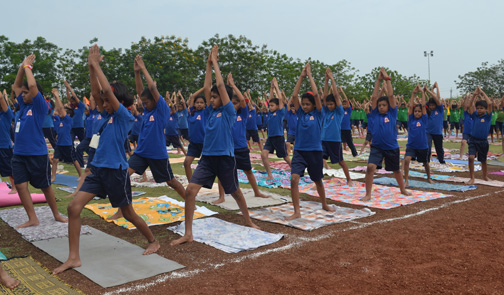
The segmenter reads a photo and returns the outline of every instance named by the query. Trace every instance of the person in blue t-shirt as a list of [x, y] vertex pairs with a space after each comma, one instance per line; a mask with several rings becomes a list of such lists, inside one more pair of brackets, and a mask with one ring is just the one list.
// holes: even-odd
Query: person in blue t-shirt
[[181, 99], [177, 105], [177, 111], [179, 130], [178, 134], [183, 145], [185, 145], [185, 140], [189, 141], [188, 124], [188, 112], [186, 103], [183, 96], [182, 95], [180, 89], [177, 94], [177, 98]]
[[463, 131], [460, 150], [459, 159], [462, 160], [464, 153], [465, 145], [467, 144], [470, 137], [471, 131], [472, 133], [473, 120], [470, 113], [468, 112], [469, 106], [468, 104], [471, 102], [471, 98], [472, 97], [468, 96], [461, 100], [461, 105], [463, 109], [464, 115], [463, 123], [462, 128]]
[[88, 57], [92, 95], [101, 109], [105, 110], [104, 114], [107, 118], [100, 128], [99, 132], [100, 136], [93, 162], [92, 174], [87, 177], [81, 189], [68, 206], [69, 224], [69, 255], [67, 260], [60, 266], [53, 270], [53, 274], [58, 274], [68, 269], [82, 266], [79, 251], [79, 243], [81, 227], [81, 221], [80, 214], [86, 204], [96, 196], [108, 196], [113, 207], [119, 207], [127, 220], [133, 223], [147, 240], [148, 245], [143, 254], [148, 255], [156, 252], [160, 247], [159, 243], [143, 219], [137, 215], [132, 205], [131, 187], [124, 145], [128, 132], [133, 124], [135, 118], [128, 112], [127, 107], [131, 106], [134, 100], [125, 85], [119, 82], [109, 83], [100, 66], [101, 59], [98, 45], [96, 44], [90, 48]]
[[[473, 121], [473, 125], [468, 143], [469, 153], [469, 167], [471, 179], [465, 183], [468, 184], [473, 184], [475, 180], [474, 165], [475, 156], [481, 162], [482, 174], [482, 179], [486, 181], [490, 181], [488, 176], [487, 157], [489, 147], [488, 140], [488, 136], [491, 124], [493, 104], [493, 102], [478, 85], [469, 104], [469, 112]], [[481, 100], [477, 100], [478, 96], [483, 98]]]
[[[270, 94], [268, 120], [267, 119], [268, 138], [261, 153], [262, 162], [268, 175], [265, 180], [273, 179], [270, 168], [268, 156], [276, 150], [277, 157], [284, 159], [289, 166], [291, 165], [291, 161], [287, 153], [282, 123], [283, 119], [285, 116], [286, 110], [284, 107], [284, 103], [276, 78], [273, 77]], [[273, 89], [275, 89], [278, 94], [279, 98], [273, 98]]]
[[298, 118], [296, 110], [291, 98], [288, 102], [289, 109], [286, 113], [287, 121], [287, 138], [286, 143], [287, 149], [287, 153], [289, 156], [292, 152], [292, 148], [295, 143], [295, 139], [297, 126]]
[[252, 147], [252, 144], [250, 142], [251, 138], [253, 143], [257, 143], [258, 147], [259, 145], [259, 149], [262, 153], [263, 148], [262, 143], [259, 137], [257, 119], [257, 110], [256, 112], [257, 107], [256, 104], [252, 104], [252, 98], [250, 95], [249, 91], [248, 91], [244, 93], [248, 96], [245, 100], [248, 106], [249, 112], [248, 119], [247, 117], [246, 131], [246, 135], [247, 143], [250, 150]]
[[[42, 127], [43, 122], [48, 110], [47, 104], [43, 96], [42, 88], [33, 76], [32, 65], [36, 55], [33, 54], [25, 58], [18, 71], [13, 87], [19, 107], [19, 109], [16, 115], [15, 128], [14, 149], [11, 164], [14, 182], [20, 198], [29, 218], [28, 222], [20, 225], [16, 228], [21, 228], [40, 225], [34, 209], [33, 202], [31, 198], [28, 186], [28, 181], [33, 187], [41, 189], [51, 210], [56, 221], [65, 222], [68, 220], [59, 214], [53, 190], [51, 186], [50, 177], [51, 173], [47, 147], [43, 134]], [[26, 75], [26, 82], [23, 81]]]
[[84, 141], [85, 137], [84, 123], [85, 117], [84, 113], [86, 108], [84, 103], [79, 99], [68, 82], [64, 80], [64, 84], [66, 88], [67, 97], [70, 104], [74, 111], [74, 115], [72, 118], [72, 127], [71, 131], [72, 147], [72, 152], [73, 156], [78, 160], [81, 167], [84, 166], [83, 155], [75, 155], [77, 152], [74, 147], [75, 136], [78, 138], [79, 142]]
[[[428, 120], [427, 111], [425, 107], [425, 94], [419, 84], [417, 85], [414, 90], [411, 96], [408, 111], [408, 139], [403, 168], [405, 181], [405, 187], [408, 187], [409, 183], [409, 165], [411, 160], [416, 160], [424, 165], [427, 176], [427, 181], [432, 184], [434, 183], [430, 176], [430, 170], [428, 158], [428, 148], [426, 130]], [[415, 94], [419, 92], [423, 93], [419, 104], [415, 104]]]
[[[135, 103], [132, 106], [132, 114], [135, 118], [135, 121], [132, 128], [130, 133], [128, 136], [128, 138], [131, 144], [133, 144], [134, 149], [136, 149], [139, 135], [141, 128], [143, 124], [143, 111], [144, 111], [140, 98], [137, 97], [137, 99], [135, 99]], [[135, 109], [135, 111], [133, 111], [133, 106]]]
[[85, 133], [85, 137], [79, 144], [75, 149], [76, 151], [76, 157], [79, 163], [80, 164], [84, 164], [84, 161], [83, 156], [84, 152], [88, 153], [90, 141], [91, 141], [93, 133], [92, 132], [92, 127], [94, 119], [92, 113], [91, 115], [90, 107], [86, 103], [85, 108], [85, 118], [84, 125]]
[[[296, 132], [297, 137], [295, 142], [293, 158], [291, 164], [291, 195], [294, 209], [294, 213], [284, 220], [291, 220], [301, 218], [299, 194], [299, 179], [304, 176], [306, 168], [311, 179], [315, 184], [324, 210], [332, 212], [336, 210], [328, 205], [325, 196], [325, 189], [322, 181], [323, 175], [323, 151], [321, 143], [321, 132], [322, 122], [321, 101], [318, 94], [316, 85], [312, 77], [310, 64], [308, 62], [303, 69], [294, 89], [292, 96], [292, 101], [298, 117]], [[298, 96], [304, 77], [309, 77], [312, 92], [304, 93], [301, 97], [301, 106]]]
[[50, 100], [47, 98], [45, 98], [48, 105], [48, 113], [46, 116], [44, 120], [43, 126], [43, 131], [44, 137], [48, 140], [54, 150], [56, 147], [56, 137], [57, 135], [55, 130], [54, 129], [53, 119], [54, 107], [54, 102]]
[[[383, 159], [385, 159], [385, 169], [388, 171], [393, 171], [396, 180], [401, 191], [405, 195], [412, 195], [405, 188], [402, 175], [400, 171], [400, 152], [397, 140], [397, 131], [396, 127], [397, 113], [397, 109], [396, 100], [393, 94], [393, 88], [388, 75], [383, 67], [380, 70], [371, 99], [372, 110], [371, 117], [371, 124], [367, 127], [371, 128], [371, 132], [373, 136], [373, 141], [370, 152], [366, 174], [366, 195], [359, 200], [366, 202], [371, 200], [373, 177], [376, 170], [382, 168]], [[388, 96], [383, 96], [378, 98], [380, 90], [380, 85], [383, 80], [383, 88], [386, 92]]]
[[[230, 100], [233, 94], [233, 89], [225, 84], [220, 71], [218, 63], [218, 46], [215, 44], [210, 53], [207, 63], [204, 89], [205, 95], [212, 106], [206, 126], [202, 155], [198, 165], [194, 172], [186, 191], [185, 200], [185, 232], [183, 237], [171, 242], [172, 246], [187, 242], [193, 241], [192, 227], [195, 205], [195, 198], [202, 187], [208, 188], [212, 188], [216, 175], [224, 188], [225, 193], [231, 194], [236, 201], [241, 211], [247, 225], [254, 228], [258, 228], [251, 220], [245, 199], [239, 187], [235, 160], [234, 156], [234, 143], [232, 133], [233, 125], [236, 119], [236, 112], [232, 102]], [[211, 88], [212, 78], [212, 65], [215, 72], [216, 84]]]
[[10, 136], [10, 132], [14, 115], [12, 111], [6, 101], [4, 95], [0, 91], [0, 175], [3, 177], [9, 177], [11, 185], [11, 190], [8, 194], [13, 194], [17, 193], [17, 192], [12, 173], [11, 161], [13, 156], [13, 149], [12, 142]]
[[355, 147], [353, 143], [352, 130], [350, 117], [353, 111], [353, 108], [342, 87], [340, 85], [339, 90], [345, 99], [342, 102], [343, 107], [344, 111], [344, 116], [342, 120], [341, 127], [341, 138], [343, 143], [347, 145], [350, 149], [352, 153], [353, 157], [355, 157], [358, 155]]
[[[427, 128], [427, 138], [429, 153], [429, 161], [431, 160], [431, 156], [432, 142], [434, 141], [435, 148], [437, 156], [439, 163], [444, 164], [443, 133], [443, 111], [444, 107], [441, 101], [440, 92], [437, 82], [435, 82], [433, 86], [432, 90], [430, 90], [424, 85], [424, 91], [428, 92], [431, 97], [427, 102], [429, 118]], [[437, 94], [433, 92], [435, 88], [437, 90]]]
[[70, 137], [72, 126], [72, 117], [74, 116], [73, 109], [64, 107], [60, 99], [58, 90], [53, 87], [52, 92], [55, 98], [56, 114], [55, 118], [57, 123], [55, 127], [57, 134], [57, 141], [52, 164], [52, 177], [51, 182], [55, 182], [57, 168], [59, 160], [63, 161], [65, 163], [73, 163], [80, 178], [82, 174], [81, 167], [75, 156], [72, 152], [72, 140]]
[[[342, 168], [347, 180], [347, 185], [353, 186], [353, 182], [350, 176], [348, 168], [343, 156], [341, 140], [341, 122], [344, 115], [344, 111], [342, 105], [341, 98], [337, 90], [337, 87], [331, 70], [328, 68], [325, 74], [325, 81], [323, 99], [323, 109], [322, 107], [323, 120], [321, 137], [322, 143], [324, 164], [328, 166], [326, 160], [330, 159], [332, 164], [338, 163]], [[330, 78], [332, 84], [331, 87], [333, 94], [328, 94], [328, 82]]]
[[180, 139], [178, 129], [179, 129], [178, 120], [177, 108], [178, 102], [178, 96], [174, 91], [172, 94], [172, 99], [169, 98], [169, 93], [167, 90], [166, 95], [166, 102], [170, 108], [170, 113], [167, 119], [164, 131], [165, 135], [166, 147], [172, 146], [177, 149], [179, 155], [181, 150], [183, 154], [186, 155], [186, 151]]

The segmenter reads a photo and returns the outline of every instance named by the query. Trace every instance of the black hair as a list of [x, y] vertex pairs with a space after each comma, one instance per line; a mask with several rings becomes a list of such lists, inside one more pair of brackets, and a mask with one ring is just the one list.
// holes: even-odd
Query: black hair
[[71, 117], [75, 116], [74, 115], [74, 109], [73, 109], [69, 107], [64, 107], [65, 110], [67, 114]]
[[206, 97], [201, 95], [199, 95], [194, 99], [193, 104], [194, 102], [195, 104], [198, 99], [202, 99], [203, 100], [205, 105], [206, 105]]
[[336, 103], [336, 102], [335, 98], [333, 94], [329, 94], [326, 98], [326, 103], [328, 102], [332, 102]]
[[[237, 103], [240, 103], [240, 100], [236, 94], [234, 94], [231, 99], [231, 100], [235, 100], [239, 102]], [[241, 109], [243, 108], [240, 107], [237, 112], [237, 114], [241, 113]]]
[[420, 104], [415, 104], [413, 108], [413, 113], [414, 111], [417, 107], [420, 107], [421, 112], [422, 111], [424, 107], [425, 106], [423, 106]]
[[377, 105], [382, 101], [386, 101], [388, 106], [390, 107], [389, 97], [387, 96], [383, 96], [379, 98], [378, 97], [377, 104]]
[[274, 104], [279, 105], [279, 99], [277, 98], [273, 98], [269, 100], [269, 103], [273, 103]]
[[125, 107], [129, 107], [134, 103], [134, 99], [132, 95], [129, 93], [128, 89], [123, 83], [116, 81], [115, 81], [109, 85], [113, 88], [113, 92], [115, 96], [121, 104]]
[[[35, 81], [36, 83], [37, 88], [39, 92], [40, 92], [43, 97], [44, 95], [43, 89], [41, 85], [38, 81], [37, 81]], [[29, 89], [28, 82], [29, 81], [24, 81], [23, 84], [24, 87], [28, 89]]]
[[315, 100], [314, 96], [310, 93], [307, 92], [307, 93], [302, 94], [301, 99], [302, 100], [306, 98], [307, 99], [314, 105], [315, 105]]
[[294, 104], [292, 103], [288, 106], [290, 107], [294, 107]]
[[[225, 85], [226, 91], [227, 93], [229, 98], [232, 99], [233, 95], [233, 88], [231, 86], [227, 85]], [[217, 93], [220, 97], [220, 93], [218, 89], [217, 85], [213, 85], [211, 89], [211, 92]]]
[[55, 107], [55, 105], [53, 101], [51, 99], [48, 104], [50, 105], [50, 109], [48, 109], [48, 115], [50, 115], [52, 111]]
[[488, 108], [488, 104], [486, 100], [480, 100], [476, 102], [475, 105], [476, 107], [480, 106], [486, 109]]
[[141, 97], [145, 97], [150, 100], [154, 100], [154, 98], [151, 92], [148, 88], [146, 88], [142, 91], [141, 96]]
[[431, 104], [435, 104], [437, 107], [437, 103], [436, 100], [432, 97], [430, 98], [429, 99], [427, 103], [427, 105]]

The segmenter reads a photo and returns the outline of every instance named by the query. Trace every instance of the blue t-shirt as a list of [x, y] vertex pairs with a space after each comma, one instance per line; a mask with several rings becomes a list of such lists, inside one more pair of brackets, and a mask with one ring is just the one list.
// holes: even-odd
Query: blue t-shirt
[[248, 122], [249, 113], [248, 110], [248, 106], [244, 107], [246, 108], [241, 108], [240, 112], [236, 114], [236, 119], [234, 123], [232, 133], [234, 144], [234, 150], [238, 149], [247, 148], [248, 146], [246, 136], [246, 126]]
[[234, 123], [236, 119], [236, 112], [233, 104], [231, 101], [225, 105], [215, 109], [210, 110], [205, 130], [205, 136], [203, 146], [202, 154], [208, 156], [234, 156], [234, 145], [232, 131]]
[[50, 108], [50, 113], [46, 115], [42, 126], [44, 128], [52, 128], [54, 127], [53, 122], [53, 116], [54, 110], [52, 109], [50, 104], [48, 104], [48, 111]]
[[[166, 149], [166, 140], [164, 134], [165, 125], [170, 115], [170, 109], [161, 95], [155, 107], [150, 111], [144, 108], [144, 113], [142, 117], [142, 127], [138, 139], [137, 147], [134, 153], [144, 158], [155, 159], [164, 159], [169, 158]], [[134, 118], [132, 115], [133, 121], [134, 123]]]
[[93, 126], [96, 115], [94, 114], [90, 111], [89, 115], [86, 116], [85, 125], [85, 137], [88, 138], [92, 138], [93, 132]]
[[8, 149], [12, 148], [12, 144], [10, 134], [11, 129], [12, 125], [12, 120], [14, 119], [14, 115], [10, 107], [7, 107], [7, 111], [6, 112], [2, 111], [0, 111], [0, 148], [3, 149]]
[[437, 135], [442, 135], [443, 133], [443, 105], [441, 104], [434, 109], [436, 110], [431, 111], [431, 113], [428, 120], [427, 129], [426, 128], [427, 133]]
[[473, 120], [473, 127], [471, 132], [471, 136], [474, 137], [478, 139], [487, 139], [490, 129], [491, 124], [492, 114], [488, 112], [481, 116], [478, 115], [476, 110], [471, 116]]
[[73, 121], [71, 117], [67, 114], [66, 116], [62, 118], [58, 116], [56, 117], [56, 121], [57, 125], [55, 127], [58, 137], [57, 135], [57, 140], [56, 145], [59, 146], [72, 146], [72, 140], [71, 135], [72, 123]]
[[470, 114], [466, 111], [464, 111], [464, 118], [463, 127], [464, 129], [463, 134], [471, 134], [472, 129], [473, 125], [473, 120]]
[[47, 155], [48, 153], [47, 147], [43, 133], [42, 128], [43, 123], [48, 111], [47, 103], [39, 91], [33, 99], [32, 103], [26, 104], [23, 101], [22, 95], [17, 96], [17, 100], [20, 108], [16, 115], [17, 117], [15, 124], [15, 136], [14, 155], [23, 155], [27, 156], [34, 155]]
[[341, 130], [351, 130], [351, 124], [350, 117], [352, 113], [352, 108], [351, 106], [345, 109], [344, 110], [343, 118], [341, 124]]
[[285, 116], [286, 109], [284, 108], [282, 109], [278, 109], [277, 111], [268, 113], [268, 122], [267, 120], [268, 128], [268, 137], [280, 136], [284, 136], [283, 127], [283, 119]]
[[[246, 130], [257, 130], [256, 118], [257, 118], [256, 110], [254, 109], [253, 109], [250, 111], [249, 112], [246, 124]], [[247, 107], [248, 109], [248, 106]]]
[[293, 113], [292, 111], [288, 110], [286, 113], [287, 118], [288, 134], [291, 135], [296, 135], [296, 131], [297, 127], [298, 119], [297, 113]]
[[368, 121], [368, 128], [371, 127], [371, 131], [373, 138], [372, 145], [377, 147], [383, 150], [391, 150], [399, 148], [397, 140], [397, 131], [396, 127], [397, 117], [397, 107], [393, 108], [389, 107], [389, 110], [384, 114], [380, 114], [377, 107], [371, 111], [372, 123], [370, 126]]
[[256, 117], [256, 124], [257, 126], [261, 126], [263, 124], [262, 113], [263, 112], [257, 112]]
[[109, 114], [105, 111], [104, 111], [101, 113], [100, 114], [97, 110], [93, 110], [95, 111], [91, 111], [94, 113], [95, 117], [93, 124], [92, 131], [93, 135], [98, 133], [101, 127], [105, 124], [105, 120], [108, 118]]
[[79, 101], [77, 108], [74, 108], [74, 113], [72, 126], [74, 126], [71, 128], [83, 128], [84, 126], [84, 116], [85, 107], [84, 103], [81, 102], [83, 101]]
[[140, 115], [135, 116], [135, 119], [134, 124], [131, 130], [131, 134], [134, 135], [139, 135], [140, 132], [142, 127], [143, 119], [142, 114], [138, 114]]
[[178, 117], [178, 123], [179, 129], [188, 129], [188, 120], [187, 122], [188, 115], [188, 111], [189, 110], [185, 109], [184, 110], [176, 112]]
[[323, 122], [321, 134], [321, 140], [324, 141], [337, 142], [341, 142], [341, 129], [342, 131], [341, 125], [344, 114], [344, 110], [341, 104], [332, 111], [330, 111], [325, 105], [322, 110], [323, 118]]
[[192, 143], [202, 144], [204, 141], [206, 124], [209, 114], [213, 107], [209, 106], [204, 109], [197, 111], [193, 106], [191, 109], [191, 113], [188, 117], [188, 127], [189, 141]]
[[322, 151], [321, 136], [322, 116], [322, 112], [316, 109], [306, 114], [300, 106], [296, 112], [298, 119], [296, 133], [296, 138], [294, 148], [295, 150], [304, 151]]
[[428, 114], [422, 115], [420, 119], [416, 119], [412, 113], [408, 118], [408, 138], [407, 147], [409, 148], [421, 150], [428, 149], [427, 136], [426, 129], [428, 122]]
[[[107, 113], [107, 117], [101, 116], [106, 120], [102, 131], [101, 132], [98, 146], [92, 162], [92, 165], [96, 167], [100, 167], [125, 170], [129, 167], [126, 158], [124, 145], [128, 135], [128, 133], [134, 122], [134, 116], [121, 104], [116, 112], [111, 115]], [[166, 152], [166, 148], [162, 149]]]
[[167, 135], [178, 135], [178, 133], [177, 129], [179, 128], [178, 125], [178, 117], [177, 112], [172, 113], [174, 114], [169, 115], [169, 116], [167, 119], [164, 132]]

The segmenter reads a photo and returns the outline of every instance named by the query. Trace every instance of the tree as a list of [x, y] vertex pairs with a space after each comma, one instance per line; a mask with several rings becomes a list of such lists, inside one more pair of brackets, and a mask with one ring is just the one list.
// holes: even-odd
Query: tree
[[483, 62], [481, 66], [474, 71], [458, 76], [459, 80], [454, 82], [457, 84], [457, 89], [464, 93], [469, 92], [473, 92], [476, 87], [479, 86], [490, 96], [494, 96], [501, 97], [504, 95], [504, 84], [501, 82], [504, 81], [504, 59], [501, 59], [497, 64], [489, 65], [489, 62]]

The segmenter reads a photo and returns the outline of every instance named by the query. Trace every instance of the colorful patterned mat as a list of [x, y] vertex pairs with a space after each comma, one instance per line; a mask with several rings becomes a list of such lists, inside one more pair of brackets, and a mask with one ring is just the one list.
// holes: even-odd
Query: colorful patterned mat
[[[474, 184], [485, 185], [495, 187], [504, 187], [504, 182], [495, 180], [488, 181], [482, 180], [484, 179], [475, 178]], [[470, 179], [471, 178], [457, 177], [449, 177], [451, 178], [445, 179], [445, 181], [456, 182], [462, 182], [464, 183], [469, 181]]]
[[[326, 175], [333, 177], [346, 179], [346, 177], [342, 168], [338, 169], [327, 169], [323, 168], [323, 173]], [[357, 179], [361, 179], [365, 178], [365, 174], [359, 173], [349, 172], [350, 176], [350, 177], [352, 180]]]
[[[477, 187], [474, 185], [456, 185], [437, 182], [433, 184], [427, 182], [414, 180], [409, 179], [408, 188], [414, 188], [429, 189], [436, 190], [453, 191], [466, 192], [464, 191], [475, 190]], [[387, 185], [398, 186], [397, 182], [395, 178], [382, 177], [373, 180], [374, 183], [378, 184]]]
[[[291, 175], [290, 171], [278, 169], [271, 169], [271, 172], [274, 179], [266, 180], [267, 174], [265, 171], [261, 171], [253, 170], [253, 173], [256, 179], [258, 185], [269, 188], [275, 188], [280, 187], [289, 189], [291, 182]], [[244, 183], [249, 183], [246, 174], [242, 171], [238, 169], [238, 178], [239, 182]], [[307, 184], [313, 183], [309, 176], [305, 174], [305, 176], [300, 178], [299, 187]]]
[[[133, 201], [133, 206], [136, 212], [147, 224], [149, 226], [164, 224], [185, 220], [184, 202], [181, 202], [166, 196], [155, 198], [150, 198], [144, 197]], [[116, 213], [117, 209], [112, 207], [110, 203], [106, 204], [88, 204], [85, 207], [106, 220], [109, 217]], [[217, 214], [217, 212], [212, 211], [204, 207], [196, 206], [197, 208], [194, 214], [194, 219]], [[108, 222], [113, 222], [117, 225], [129, 229], [135, 229], [135, 226], [124, 218], [120, 218], [116, 220], [108, 220]]]
[[[349, 168], [350, 171], [361, 171], [366, 172], [367, 170], [367, 166], [357, 166], [353, 168]], [[376, 169], [375, 172], [375, 174], [389, 174], [394, 173], [391, 171], [387, 171], [384, 169]]]
[[[274, 169], [289, 170], [290, 172], [291, 168], [285, 161], [270, 161], [269, 164], [271, 169]], [[262, 163], [261, 164], [262, 166]]]
[[[193, 221], [193, 239], [198, 242], [206, 244], [228, 253], [237, 253], [241, 251], [253, 250], [259, 247], [271, 244], [276, 242], [283, 238], [283, 234], [277, 234], [265, 232], [260, 230], [227, 222], [217, 218], [210, 217]], [[185, 221], [177, 226], [168, 227], [168, 229], [180, 235], [185, 234]]]
[[502, 170], [498, 171], [488, 173], [488, 174], [497, 175], [504, 175], [504, 171]]
[[[431, 171], [444, 172], [448, 173], [457, 172], [468, 172], [469, 170], [468, 165], [463, 165], [455, 164], [451, 163], [441, 164], [438, 162], [430, 162], [429, 166]], [[425, 171], [423, 164], [415, 161], [410, 162], [410, 169], [421, 170]], [[474, 165], [475, 172], [476, 171], [480, 171], [481, 169], [481, 165]]]
[[[344, 180], [335, 178], [323, 181], [325, 189], [326, 197], [333, 200], [351, 204], [360, 205], [376, 208], [385, 209], [389, 209], [422, 201], [449, 197], [452, 195], [447, 195], [435, 192], [427, 192], [411, 190], [407, 190], [413, 194], [410, 196], [402, 195], [398, 187], [389, 187], [381, 185], [373, 185], [372, 196], [371, 201], [365, 202], [360, 201], [359, 199], [365, 196], [365, 183], [354, 181], [354, 186], [349, 187]], [[300, 192], [319, 197], [314, 183], [300, 188]]]
[[356, 219], [370, 216], [376, 213], [366, 208], [361, 210], [336, 206], [337, 205], [331, 204], [329, 205], [337, 211], [331, 212], [323, 210], [320, 202], [306, 201], [301, 201], [300, 204], [301, 218], [295, 219], [287, 222], [284, 218], [288, 217], [294, 213], [293, 204], [285, 204], [280, 206], [267, 208], [256, 210], [249, 210], [250, 215], [251, 217], [259, 220], [282, 224], [306, 231], [310, 231], [319, 228], [333, 224], [345, 222]]
[[[73, 193], [76, 189], [76, 187], [60, 186], [62, 187], [57, 187], [58, 189], [69, 193]], [[136, 191], [132, 191], [132, 197], [138, 197], [142, 195], [146, 194], [146, 192]]]
[[[263, 207], [282, 204], [284, 203], [291, 202], [291, 197], [277, 194], [266, 191], [261, 191], [263, 194], [268, 196], [268, 198], [255, 197], [255, 195], [252, 189], [242, 188], [241, 190], [244, 196], [248, 208], [252, 208]], [[225, 200], [223, 203], [213, 204], [227, 210], [239, 210], [239, 206], [231, 195], [225, 195]], [[208, 194], [204, 195], [198, 194], [195, 201], [205, 202], [211, 204], [219, 198], [219, 193], [217, 192], [214, 194]]]

